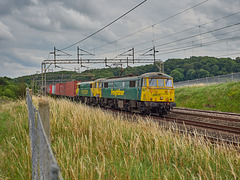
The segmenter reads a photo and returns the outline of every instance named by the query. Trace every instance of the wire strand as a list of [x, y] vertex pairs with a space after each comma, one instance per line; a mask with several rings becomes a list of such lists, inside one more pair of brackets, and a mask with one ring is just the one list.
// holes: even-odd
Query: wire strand
[[77, 42], [62, 49], [60, 50], [65, 50], [78, 44], [88, 39], [98, 33], [114, 23], [128, 14], [132, 11], [140, 6], [148, 0], [145, 0], [143, 1], [139, 4], [122, 15], [113, 21], [103, 27], [97, 31], [88, 36]]

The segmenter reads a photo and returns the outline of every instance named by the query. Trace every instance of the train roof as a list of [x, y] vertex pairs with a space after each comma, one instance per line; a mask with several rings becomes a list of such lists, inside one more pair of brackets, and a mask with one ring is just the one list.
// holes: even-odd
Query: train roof
[[139, 76], [143, 78], [146, 77], [161, 77], [168, 78], [172, 78], [172, 77], [164, 73], [158, 72], [152, 72], [148, 73], [145, 73]]
[[137, 80], [139, 78], [155, 77], [162, 78], [160, 77], [165, 78], [172, 78], [172, 77], [164, 73], [158, 72], [152, 72], [148, 73], [145, 73], [139, 76], [122, 77], [114, 78], [101, 78], [94, 81], [80, 82], [77, 84], [87, 84], [97, 82], [105, 82], [118, 81], [122, 81]]
[[95, 82], [93, 81], [86, 81], [84, 82], [78, 82], [77, 85], [82, 84], [89, 84]]
[[102, 78], [94, 80], [94, 82], [100, 82], [106, 80], [108, 78]]
[[135, 80], [139, 78], [139, 76], [130, 76], [132, 77], [127, 77], [115, 78], [105, 79], [104, 82], [118, 81], [124, 81]]
[[162, 78], [160, 77], [165, 78], [172, 78], [172, 77], [164, 73], [158, 72], [152, 72], [148, 73], [145, 73], [139, 76], [124, 77], [120, 78], [113, 78], [101, 80], [105, 82], [116, 81], [122, 81], [135, 80], [139, 78], [144, 78], [151, 77], [155, 78], [156, 77], [160, 78], [158, 77]]

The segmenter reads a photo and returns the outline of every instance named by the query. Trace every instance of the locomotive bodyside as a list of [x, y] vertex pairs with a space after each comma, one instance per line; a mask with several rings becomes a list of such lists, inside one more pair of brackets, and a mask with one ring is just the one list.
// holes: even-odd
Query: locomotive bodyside
[[140, 76], [128, 77], [123, 78], [101, 79], [95, 81], [78, 83], [77, 90], [77, 99], [87, 104], [92, 105], [99, 105], [104, 107], [113, 108], [129, 111], [144, 113], [144, 114], [157, 113], [160, 115], [164, 115], [169, 113], [172, 108], [176, 106], [174, 102], [174, 90], [173, 81], [172, 77], [162, 73], [152, 72], [154, 73], [146, 73]]

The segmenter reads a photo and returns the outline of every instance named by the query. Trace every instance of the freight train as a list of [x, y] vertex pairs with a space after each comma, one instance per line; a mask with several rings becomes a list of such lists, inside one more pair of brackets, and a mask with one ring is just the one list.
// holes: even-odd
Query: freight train
[[145, 114], [158, 113], [161, 117], [169, 113], [170, 113], [171, 109], [176, 106], [174, 99], [174, 91], [173, 78], [167, 74], [156, 72], [146, 73], [139, 76], [124, 77], [118, 78], [106, 78], [100, 79], [93, 81], [84, 82], [74, 81], [64, 83], [60, 83], [48, 86], [48, 93], [55, 96], [60, 97], [65, 97], [73, 99], [71, 100], [79, 101], [88, 105], [96, 105], [107, 108], [111, 108]]

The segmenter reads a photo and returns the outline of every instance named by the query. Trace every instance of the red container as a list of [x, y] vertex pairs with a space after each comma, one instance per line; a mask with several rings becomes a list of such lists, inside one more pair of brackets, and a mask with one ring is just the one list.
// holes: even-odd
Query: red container
[[65, 83], [57, 83], [56, 86], [56, 90], [55, 94], [58, 95], [65, 96]]
[[48, 93], [51, 94], [52, 94], [52, 86], [54, 85], [49, 85], [48, 89]]
[[66, 82], [65, 91], [66, 93], [64, 94], [68, 97], [75, 97], [76, 95], [77, 83], [80, 81], [69, 81], [71, 82]]

